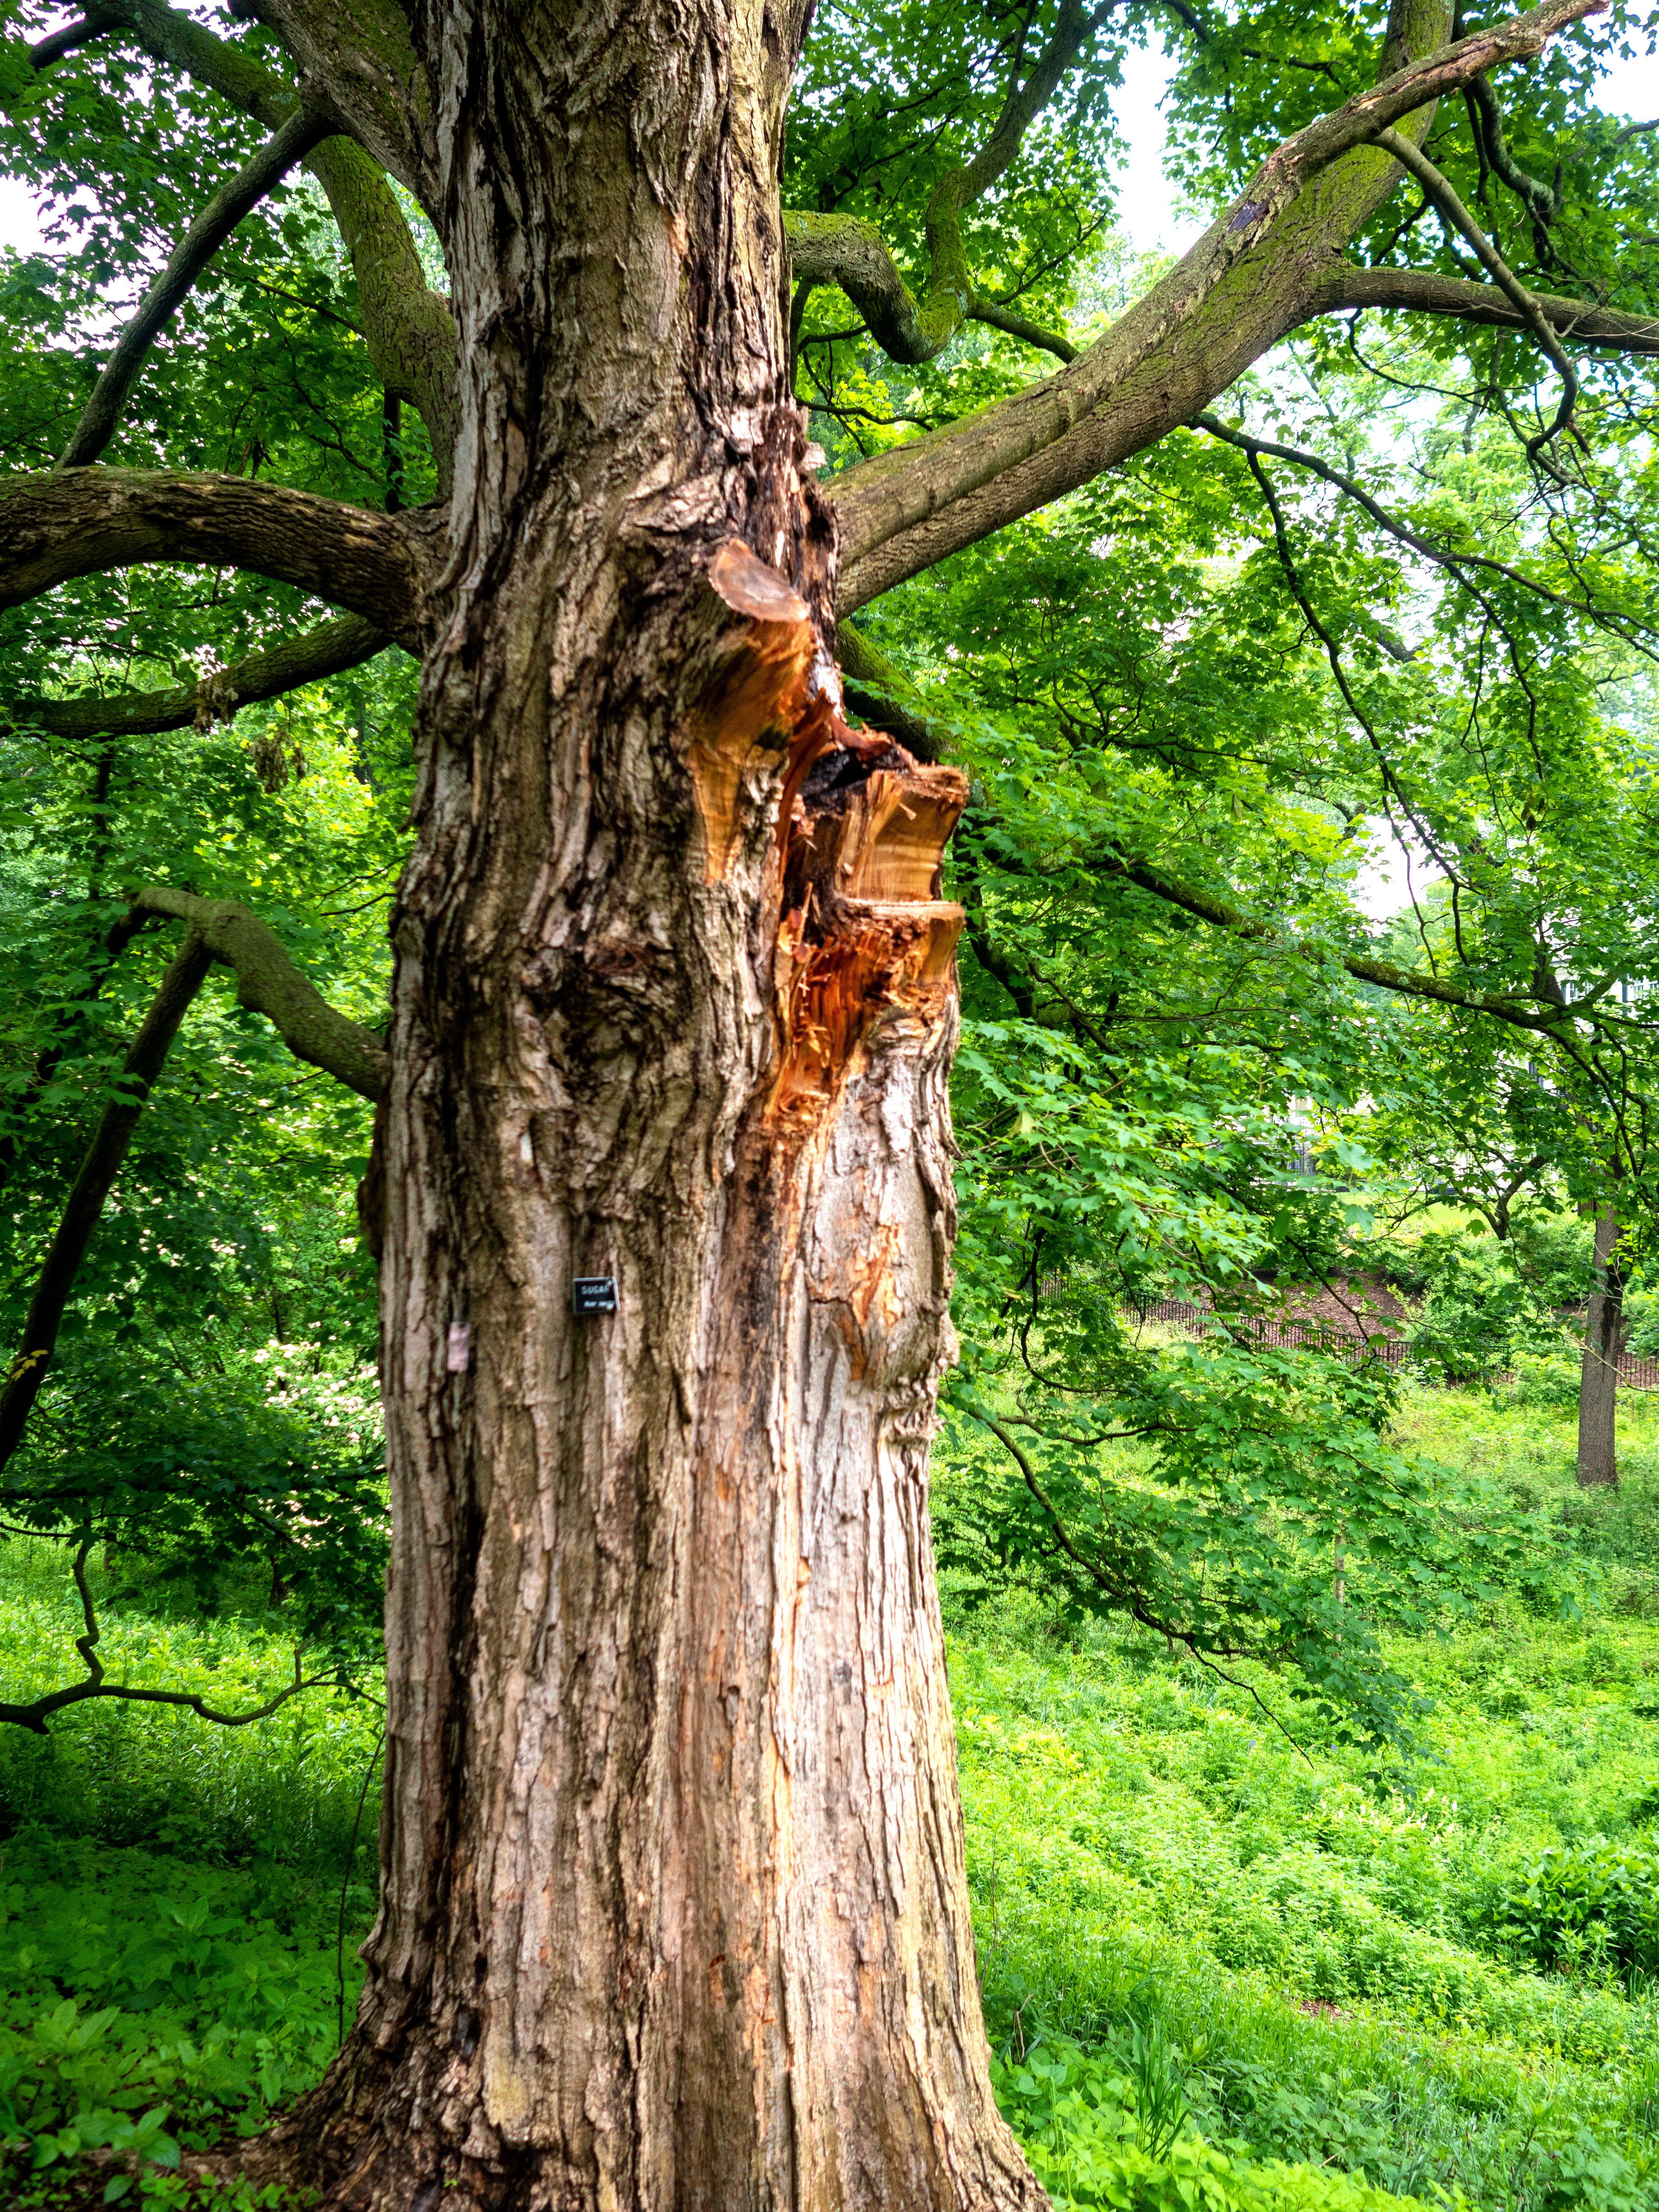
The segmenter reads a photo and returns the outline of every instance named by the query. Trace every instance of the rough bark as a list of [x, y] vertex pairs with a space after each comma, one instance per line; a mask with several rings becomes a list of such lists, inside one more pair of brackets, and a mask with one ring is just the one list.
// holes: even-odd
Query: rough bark
[[1581, 1379], [1577, 1476], [1580, 1487], [1616, 1486], [1619, 1480], [1616, 1454], [1616, 1399], [1619, 1358], [1623, 1349], [1623, 1272], [1615, 1255], [1621, 1229], [1616, 1207], [1609, 1202], [1595, 1216], [1592, 1285], [1587, 1310]]
[[[926, 1458], [947, 1331], [951, 1186], [946, 1095], [959, 911], [938, 897], [940, 854], [966, 783], [841, 721], [830, 645], [835, 549], [788, 384], [778, 179], [782, 111], [799, 22], [756, 5], [611, 3], [570, 16], [490, 4], [428, 11], [421, 65], [437, 88], [439, 198], [463, 344], [451, 599], [423, 677], [416, 849], [400, 892], [384, 1158], [383, 1358], [393, 1503], [383, 1899], [358, 2027], [325, 2087], [264, 2158], [351, 2207], [1035, 2206], [1041, 2200], [988, 2094], [926, 1500]], [[615, 1315], [574, 1316], [574, 1275], [615, 1278]]]

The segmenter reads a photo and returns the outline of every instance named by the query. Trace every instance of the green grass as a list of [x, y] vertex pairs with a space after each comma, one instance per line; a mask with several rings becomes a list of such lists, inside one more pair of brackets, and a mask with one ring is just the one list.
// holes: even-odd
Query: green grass
[[[1383, 2212], [1376, 2191], [1531, 2212], [1659, 2212], [1659, 2002], [1644, 1979], [1589, 1945], [1566, 1971], [1541, 1972], [1492, 1906], [1521, 1893], [1540, 1854], [1612, 1838], [1639, 1869], [1659, 1847], [1659, 1407], [1629, 1403], [1621, 1491], [1585, 1498], [1573, 1486], [1571, 1418], [1465, 1393], [1411, 1395], [1401, 1425], [1417, 1448], [1553, 1513], [1570, 1531], [1573, 1569], [1547, 1604], [1496, 1603], [1452, 1636], [1389, 1648], [1430, 1699], [1413, 1761], [1337, 1741], [1285, 1686], [1262, 1686], [1270, 1710], [1134, 1632], [1071, 1638], [1029, 1600], [950, 1624], [975, 1922], [1000, 2095], [1057, 2202], [1138, 2212]], [[372, 1705], [313, 1692], [257, 1727], [228, 1732], [169, 1711], [102, 1705], [62, 1716], [46, 1739], [0, 1730], [0, 2132], [9, 2137], [0, 2192], [16, 2206], [95, 2203], [82, 2148], [162, 2155], [252, 2128], [318, 2076], [357, 1992], [355, 1951], [372, 1909], [373, 1790], [352, 1866], [350, 1835], [380, 1729]], [[112, 1670], [252, 1704], [292, 1666], [279, 1638], [232, 1618], [202, 1625], [113, 1605], [100, 1647]], [[20, 1540], [0, 1546], [0, 1686], [14, 1698], [73, 1678], [78, 1615], [57, 1549]], [[179, 2180], [155, 2164], [114, 2203], [174, 2201]], [[348, 1932], [336, 1981], [341, 1883]]]

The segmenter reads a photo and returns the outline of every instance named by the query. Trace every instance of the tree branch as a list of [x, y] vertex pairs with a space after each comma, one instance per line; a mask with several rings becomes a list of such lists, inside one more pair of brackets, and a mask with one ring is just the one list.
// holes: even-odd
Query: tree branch
[[83, 1633], [74, 1640], [87, 1670], [85, 1679], [24, 1705], [0, 1700], [0, 1723], [17, 1724], [41, 1735], [48, 1733], [47, 1722], [56, 1712], [94, 1698], [113, 1698], [183, 1707], [211, 1722], [228, 1727], [240, 1727], [269, 1717], [293, 1697], [311, 1687], [336, 1683], [339, 1678], [337, 1669], [309, 1679], [302, 1677], [299, 1648], [295, 1649], [295, 1680], [256, 1709], [240, 1714], [227, 1714], [208, 1705], [199, 1695], [109, 1683], [97, 1647], [101, 1635], [86, 1576], [86, 1563], [95, 1539], [87, 1532], [78, 1546], [70, 1570], [82, 1607]]
[[994, 326], [1035, 348], [1049, 352], [1066, 364], [1077, 358], [1079, 349], [1062, 333], [1051, 331], [977, 292], [971, 296], [968, 310], [968, 319]]
[[1019, 317], [1004, 319], [1004, 312], [973, 289], [960, 228], [959, 214], [1002, 175], [1016, 157], [1024, 132], [1055, 92], [1066, 70], [1117, 1], [1106, 0], [1090, 15], [1074, 0], [1062, 0], [1055, 30], [1024, 85], [1012, 86], [989, 137], [969, 163], [946, 171], [930, 193], [924, 220], [929, 267], [927, 288], [919, 300], [905, 282], [877, 224], [850, 216], [787, 210], [783, 216], [795, 279], [810, 286], [837, 284], [863, 316], [878, 343], [894, 361], [915, 367], [936, 358], [969, 318], [989, 322], [1069, 359], [1075, 351]]
[[1510, 269], [1481, 227], [1474, 220], [1447, 179], [1413, 143], [1391, 128], [1376, 133], [1376, 143], [1392, 154], [1417, 179], [1448, 227], [1461, 234], [1514, 306], [1563, 380], [1563, 393], [1554, 421], [1526, 443], [1528, 458], [1534, 458], [1571, 423], [1579, 384], [1572, 364], [1534, 296]]
[[269, 1018], [295, 1056], [317, 1066], [371, 1102], [379, 1099], [387, 1065], [385, 1047], [374, 1034], [332, 1008], [292, 960], [274, 930], [247, 908], [233, 901], [210, 900], [173, 887], [154, 885], [139, 890], [133, 901], [134, 911], [184, 921], [212, 957], [229, 967], [237, 976], [239, 1003]]
[[0, 705], [0, 726], [35, 729], [76, 741], [107, 736], [149, 735], [193, 725], [204, 728], [214, 720], [230, 721], [240, 707], [283, 695], [361, 665], [391, 646], [387, 633], [357, 616], [344, 616], [232, 664], [190, 684], [149, 692], [124, 692], [106, 697], [22, 701]]
[[[306, 158], [304, 165], [323, 187], [350, 258], [362, 313], [363, 335], [382, 385], [417, 408], [428, 433], [438, 469], [440, 497], [447, 498], [458, 415], [455, 331], [448, 301], [428, 286], [403, 210], [374, 160], [350, 137], [325, 137]], [[298, 97], [293, 87], [246, 54], [160, 0], [112, 0], [87, 18], [84, 37], [124, 30], [154, 60], [178, 70], [274, 131], [289, 118]], [[34, 55], [37, 69], [58, 58], [50, 40]]]
[[125, 1060], [76, 1177], [44, 1263], [25, 1319], [21, 1348], [0, 1394], [0, 1468], [15, 1451], [48, 1368], [73, 1284], [144, 1106], [186, 1012], [210, 969], [212, 957], [203, 938], [192, 932], [173, 958]]
[[313, 112], [301, 106], [209, 202], [191, 224], [116, 344], [98, 380], [58, 467], [82, 467], [96, 459], [115, 431], [125, 400], [160, 331], [232, 232], [301, 157], [327, 135], [329, 127]]
[[441, 557], [442, 518], [427, 508], [391, 517], [290, 489], [234, 476], [98, 468], [0, 480], [0, 605], [20, 605], [74, 577], [149, 562], [194, 563], [246, 569], [299, 587], [363, 617], [418, 654], [429, 631], [428, 583]]
[[431, 214], [436, 210], [441, 196], [434, 123], [441, 104], [440, 94], [411, 37], [410, 12], [393, 0], [233, 0], [232, 12], [246, 20], [258, 20], [276, 29], [298, 64], [309, 93], [336, 116], [341, 128], [360, 142], [378, 164], [404, 184]]
[[848, 613], [902, 580], [1081, 484], [1191, 418], [1266, 349], [1304, 320], [1331, 257], [1398, 182], [1399, 167], [1369, 141], [1409, 115], [1426, 129], [1434, 100], [1482, 70], [1534, 54], [1564, 26], [1605, 6], [1606, 0], [1555, 0], [1413, 61], [1282, 143], [1182, 261], [1098, 340], [1059, 374], [959, 423], [859, 464], [830, 488], [843, 545], [839, 610]]
[[[1363, 268], [1344, 263], [1323, 276], [1309, 312], [1310, 316], [1359, 308], [1422, 312], [1485, 325], [1512, 329], [1534, 327], [1506, 292], [1468, 280], [1414, 269]], [[1533, 293], [1531, 301], [1554, 332], [1582, 346], [1646, 356], [1659, 355], [1659, 319], [1561, 295]]]

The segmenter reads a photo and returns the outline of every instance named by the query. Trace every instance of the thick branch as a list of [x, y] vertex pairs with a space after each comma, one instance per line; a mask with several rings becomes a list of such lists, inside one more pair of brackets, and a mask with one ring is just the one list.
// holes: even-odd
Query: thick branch
[[392, 641], [382, 629], [356, 616], [344, 616], [266, 650], [258, 651], [191, 684], [147, 692], [125, 692], [106, 697], [23, 701], [0, 706], [0, 725], [38, 730], [77, 741], [101, 736], [145, 735], [233, 718], [239, 707], [280, 696], [359, 665], [386, 648]]
[[212, 956], [201, 936], [191, 933], [173, 961], [117, 1079], [118, 1095], [107, 1104], [80, 1169], [47, 1254], [25, 1321], [20, 1352], [0, 1393], [0, 1468], [14, 1453], [49, 1365], [73, 1284], [150, 1091], [157, 1079], [185, 1013], [209, 971]]
[[342, 128], [359, 141], [378, 164], [404, 184], [431, 214], [441, 198], [435, 127], [439, 94], [410, 35], [410, 13], [393, 0], [236, 0], [234, 12], [264, 21], [276, 29], [297, 62], [310, 93], [333, 111]]
[[948, 170], [931, 192], [924, 217], [930, 273], [920, 300], [906, 283], [877, 224], [846, 215], [786, 211], [784, 219], [795, 279], [811, 286], [836, 283], [853, 302], [884, 351], [894, 361], [915, 367], [936, 358], [968, 319], [984, 320], [1056, 352], [1065, 344], [1019, 318], [1002, 319], [1003, 312], [973, 289], [960, 229], [959, 214], [1002, 175], [1016, 157], [1025, 131], [1052, 97], [1068, 68], [1115, 2], [1109, 0], [1089, 15], [1073, 0], [1063, 0], [1055, 30], [1024, 83], [1011, 89], [988, 139], [968, 164]]
[[831, 490], [843, 544], [839, 610], [847, 613], [894, 584], [1087, 481], [1188, 419], [1303, 319], [1332, 257], [1398, 181], [1398, 166], [1366, 142], [1409, 115], [1424, 130], [1434, 101], [1480, 71], [1536, 54], [1559, 28], [1606, 5], [1606, 0], [1553, 1], [1413, 61], [1283, 143], [1179, 265], [1065, 370], [979, 415], [863, 463], [839, 478]]
[[210, 900], [167, 886], [147, 886], [137, 894], [134, 910], [184, 921], [210, 956], [230, 968], [237, 977], [239, 1001], [244, 1007], [266, 1015], [295, 1056], [319, 1068], [372, 1102], [380, 1096], [387, 1062], [380, 1039], [330, 1006], [291, 959], [274, 930], [251, 910], [235, 902]]
[[118, 342], [100, 374], [58, 465], [61, 469], [83, 466], [95, 460], [113, 434], [126, 397], [156, 337], [223, 243], [252, 209], [267, 196], [297, 161], [327, 134], [328, 127], [314, 112], [302, 107], [295, 111], [267, 143], [212, 198], [191, 224]]
[[0, 606], [21, 604], [74, 577], [151, 562], [235, 567], [291, 584], [374, 622], [411, 651], [420, 653], [428, 629], [428, 584], [441, 524], [428, 509], [392, 518], [293, 489], [234, 476], [96, 469], [0, 480]]
[[[1414, 269], [1364, 268], [1342, 264], [1327, 274], [1310, 309], [1310, 315], [1360, 308], [1423, 312], [1484, 325], [1513, 329], [1533, 329], [1530, 320], [1504, 291], [1468, 280]], [[1554, 333], [1578, 345], [1643, 356], [1659, 356], [1659, 319], [1560, 295], [1532, 293], [1531, 301]]]
[[1534, 455], [1569, 425], [1578, 391], [1577, 374], [1537, 301], [1511, 270], [1445, 177], [1414, 144], [1391, 128], [1376, 133], [1376, 143], [1392, 154], [1417, 179], [1447, 226], [1462, 236], [1513, 305], [1562, 379], [1563, 393], [1554, 421], [1528, 442], [1528, 455]]

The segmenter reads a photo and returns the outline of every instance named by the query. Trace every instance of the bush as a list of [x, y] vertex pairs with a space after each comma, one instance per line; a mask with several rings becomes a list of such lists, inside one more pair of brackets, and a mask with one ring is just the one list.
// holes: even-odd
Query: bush
[[1513, 1363], [1522, 1350], [1551, 1350], [1559, 1341], [1559, 1329], [1537, 1287], [1518, 1272], [1516, 1255], [1509, 1244], [1460, 1231], [1425, 1235], [1419, 1245], [1426, 1293], [1417, 1317], [1407, 1330], [1414, 1362], [1450, 1383], [1488, 1382]]
[[1006, 2054], [992, 2064], [993, 2086], [1003, 2113], [1019, 2136], [1034, 2171], [1056, 2208], [1113, 2208], [1113, 2212], [1397, 2212], [1419, 2202], [1372, 2188], [1362, 2178], [1308, 2164], [1248, 2159], [1206, 2140], [1189, 2127], [1177, 2133], [1149, 2116], [1148, 2083], [1162, 2072], [1155, 2059], [1135, 2077], [1115, 2070], [1109, 2057], [1056, 2039], [1030, 2047], [1019, 2059]]
[[1489, 1895], [1480, 1917], [1498, 1939], [1547, 1970], [1613, 1969], [1627, 1981], [1659, 1972], [1659, 1853], [1646, 1844], [1601, 1842], [1547, 1848], [1516, 1880]]
[[1576, 1410], [1580, 1398], [1582, 1358], [1564, 1338], [1559, 1346], [1535, 1351], [1516, 1349], [1512, 1362], [1516, 1401], [1523, 1405], [1564, 1411]]

